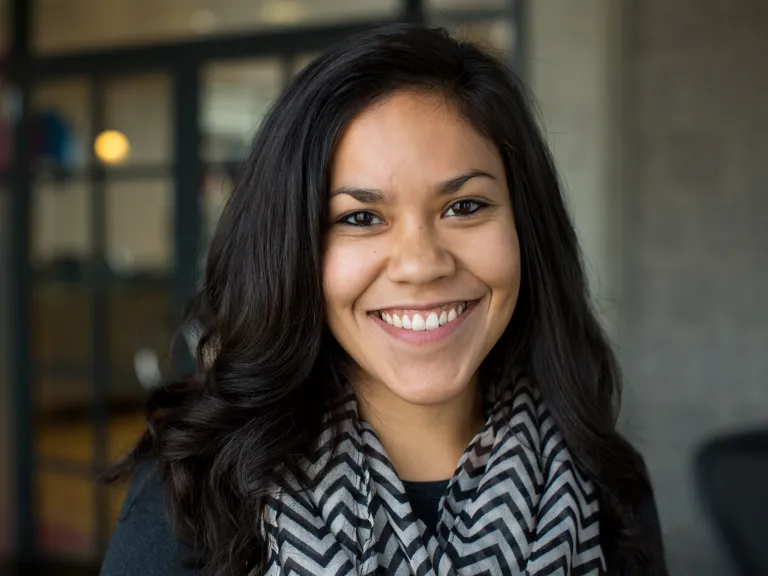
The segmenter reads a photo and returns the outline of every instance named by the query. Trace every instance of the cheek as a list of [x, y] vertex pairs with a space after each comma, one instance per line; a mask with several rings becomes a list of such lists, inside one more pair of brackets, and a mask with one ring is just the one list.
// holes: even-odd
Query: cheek
[[375, 277], [376, 263], [376, 251], [368, 247], [363, 247], [362, 243], [345, 245], [330, 241], [324, 255], [323, 272], [324, 290], [327, 316], [332, 316], [336, 315], [345, 309], [351, 308], [363, 294]]
[[489, 226], [471, 242], [465, 242], [462, 249], [463, 253], [463, 260], [467, 268], [479, 280], [499, 295], [516, 299], [520, 284], [521, 272], [520, 250], [518, 238], [514, 226], [502, 222], [497, 226]]

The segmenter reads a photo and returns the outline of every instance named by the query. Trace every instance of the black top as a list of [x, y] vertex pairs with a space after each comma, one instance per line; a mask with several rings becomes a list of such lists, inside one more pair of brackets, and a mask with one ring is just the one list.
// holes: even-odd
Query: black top
[[411, 482], [403, 481], [403, 485], [411, 505], [411, 507], [416, 516], [426, 525], [430, 532], [435, 533], [439, 517], [439, 503], [442, 497], [445, 493], [449, 484], [449, 480], [441, 481], [419, 482]]
[[[189, 564], [193, 556], [190, 549], [174, 538], [165, 515], [163, 488], [153, 467], [145, 465], [137, 473], [124, 502], [101, 572], [101, 576], [200, 576], [201, 570]], [[447, 482], [432, 482], [428, 483], [404, 483], [415, 514], [433, 529], [437, 522], [439, 500], [447, 486]], [[655, 536], [653, 544], [657, 558], [664, 558], [660, 527], [654, 499], [650, 497], [637, 508], [638, 520]], [[665, 567], [655, 576], [668, 576]]]

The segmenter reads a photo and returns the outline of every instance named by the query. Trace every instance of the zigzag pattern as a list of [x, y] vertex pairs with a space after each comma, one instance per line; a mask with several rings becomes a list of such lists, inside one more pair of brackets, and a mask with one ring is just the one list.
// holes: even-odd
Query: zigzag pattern
[[298, 575], [329, 576], [377, 575], [412, 576], [518, 575], [535, 576], [599, 575], [607, 569], [600, 541], [598, 496], [593, 484], [577, 470], [564, 442], [537, 391], [520, 381], [513, 392], [499, 387], [490, 391], [489, 404], [494, 406], [484, 429], [473, 439], [461, 459], [440, 504], [441, 514], [435, 535], [414, 515], [402, 484], [374, 431], [357, 417], [357, 405], [352, 392], [325, 416], [325, 430], [303, 468], [315, 487], [304, 491], [298, 479], [289, 478], [290, 491], [275, 493], [268, 504], [263, 529], [269, 543], [268, 576]]

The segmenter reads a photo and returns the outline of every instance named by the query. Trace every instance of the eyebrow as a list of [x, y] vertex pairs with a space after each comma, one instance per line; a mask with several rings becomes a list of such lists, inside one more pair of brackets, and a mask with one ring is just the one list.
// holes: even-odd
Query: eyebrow
[[[493, 175], [481, 170], [471, 170], [468, 172], [440, 183], [435, 188], [438, 196], [447, 196], [457, 192], [470, 180], [477, 178], [488, 178], [492, 180], [497, 180]], [[341, 194], [345, 194], [364, 204], [372, 204], [381, 203], [384, 199], [385, 195], [381, 190], [352, 187], [342, 187], [333, 191], [330, 195], [330, 198]]]

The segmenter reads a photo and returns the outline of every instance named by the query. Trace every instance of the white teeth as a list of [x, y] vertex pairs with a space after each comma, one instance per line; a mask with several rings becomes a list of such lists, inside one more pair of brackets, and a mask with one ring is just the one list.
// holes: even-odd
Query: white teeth
[[416, 331], [434, 330], [455, 320], [468, 308], [465, 302], [454, 306], [450, 309], [427, 313], [426, 320], [424, 314], [414, 313], [410, 317], [406, 314], [399, 315], [386, 312], [379, 312], [380, 319], [395, 327]]
[[412, 331], [423, 331], [427, 328], [423, 317], [419, 314], [414, 314], [412, 321]]

